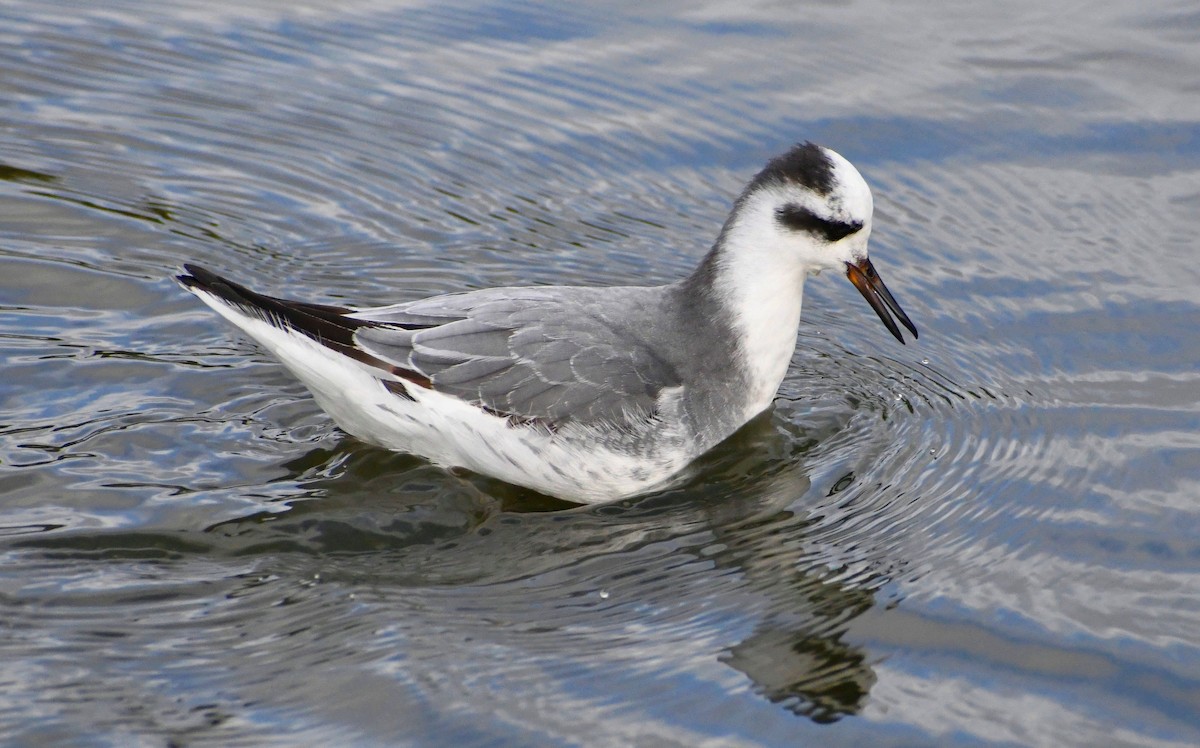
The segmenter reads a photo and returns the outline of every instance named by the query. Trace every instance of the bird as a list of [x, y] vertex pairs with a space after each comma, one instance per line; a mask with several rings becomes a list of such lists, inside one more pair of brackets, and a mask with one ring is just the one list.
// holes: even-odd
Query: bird
[[804, 141], [769, 161], [737, 197], [713, 244], [690, 275], [656, 286], [526, 286], [463, 291], [376, 307], [358, 308], [291, 300], [261, 294], [195, 264], [186, 264], [177, 282], [283, 362], [342, 430], [367, 443], [419, 456], [448, 469], [462, 468], [577, 504], [604, 503], [671, 487], [687, 466], [771, 406], [795, 352], [805, 279], [827, 269], [845, 274], [896, 339], [905, 344], [897, 320], [916, 338], [919, 332], [874, 269], [867, 250], [873, 215], [872, 191], [857, 169], [836, 151]]

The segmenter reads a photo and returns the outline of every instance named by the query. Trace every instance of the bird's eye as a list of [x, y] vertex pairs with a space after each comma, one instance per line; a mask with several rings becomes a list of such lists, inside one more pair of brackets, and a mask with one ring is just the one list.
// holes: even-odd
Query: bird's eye
[[858, 221], [852, 222], [837, 221], [820, 217], [807, 208], [793, 204], [789, 204], [777, 209], [776, 214], [777, 219], [783, 226], [796, 231], [805, 231], [815, 236], [821, 237], [830, 242], [835, 242], [862, 229], [863, 223]]

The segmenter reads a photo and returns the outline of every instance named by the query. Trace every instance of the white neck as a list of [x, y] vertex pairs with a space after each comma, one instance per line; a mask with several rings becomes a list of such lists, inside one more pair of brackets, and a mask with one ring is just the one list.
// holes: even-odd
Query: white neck
[[808, 270], [787, 247], [779, 246], [779, 232], [774, 227], [773, 203], [768, 200], [752, 200], [743, 205], [723, 234], [721, 246], [718, 250], [712, 285], [715, 296], [730, 314], [738, 337], [739, 351], [749, 376], [749, 390], [746, 394], [747, 417], [757, 414], [770, 405], [788, 369], [795, 347], [802, 306], [803, 286]]

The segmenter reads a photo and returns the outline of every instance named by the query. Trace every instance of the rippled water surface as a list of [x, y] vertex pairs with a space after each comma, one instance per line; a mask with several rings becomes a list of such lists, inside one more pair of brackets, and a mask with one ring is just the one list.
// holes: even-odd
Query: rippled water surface
[[[130, 2], [17, 1], [0, 6], [0, 735], [10, 745], [412, 744], [453, 746], [1034, 745], [1192, 746], [1200, 742], [1200, 373], [1200, 16], [1189, 2], [996, 5], [664, 3]], [[916, 345], [898, 346], [843, 277], [810, 282], [798, 348], [775, 408], [702, 460], [684, 486], [634, 500], [582, 509], [362, 445], [338, 431], [286, 371], [170, 280], [183, 261], [197, 261], [280, 295], [365, 305], [501, 284], [667, 282], [688, 271], [713, 239], [735, 194], [767, 157], [804, 138], [832, 146], [856, 163], [876, 191], [875, 263], [923, 333]]]

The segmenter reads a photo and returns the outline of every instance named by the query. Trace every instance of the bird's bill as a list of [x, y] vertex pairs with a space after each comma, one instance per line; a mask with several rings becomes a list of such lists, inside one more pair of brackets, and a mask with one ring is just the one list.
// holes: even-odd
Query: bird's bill
[[901, 308], [875, 270], [868, 257], [856, 263], [847, 262], [847, 276], [868, 302], [891, 333], [903, 344], [905, 342], [896, 323], [897, 318], [913, 335], [915, 340], [919, 336], [915, 326]]

